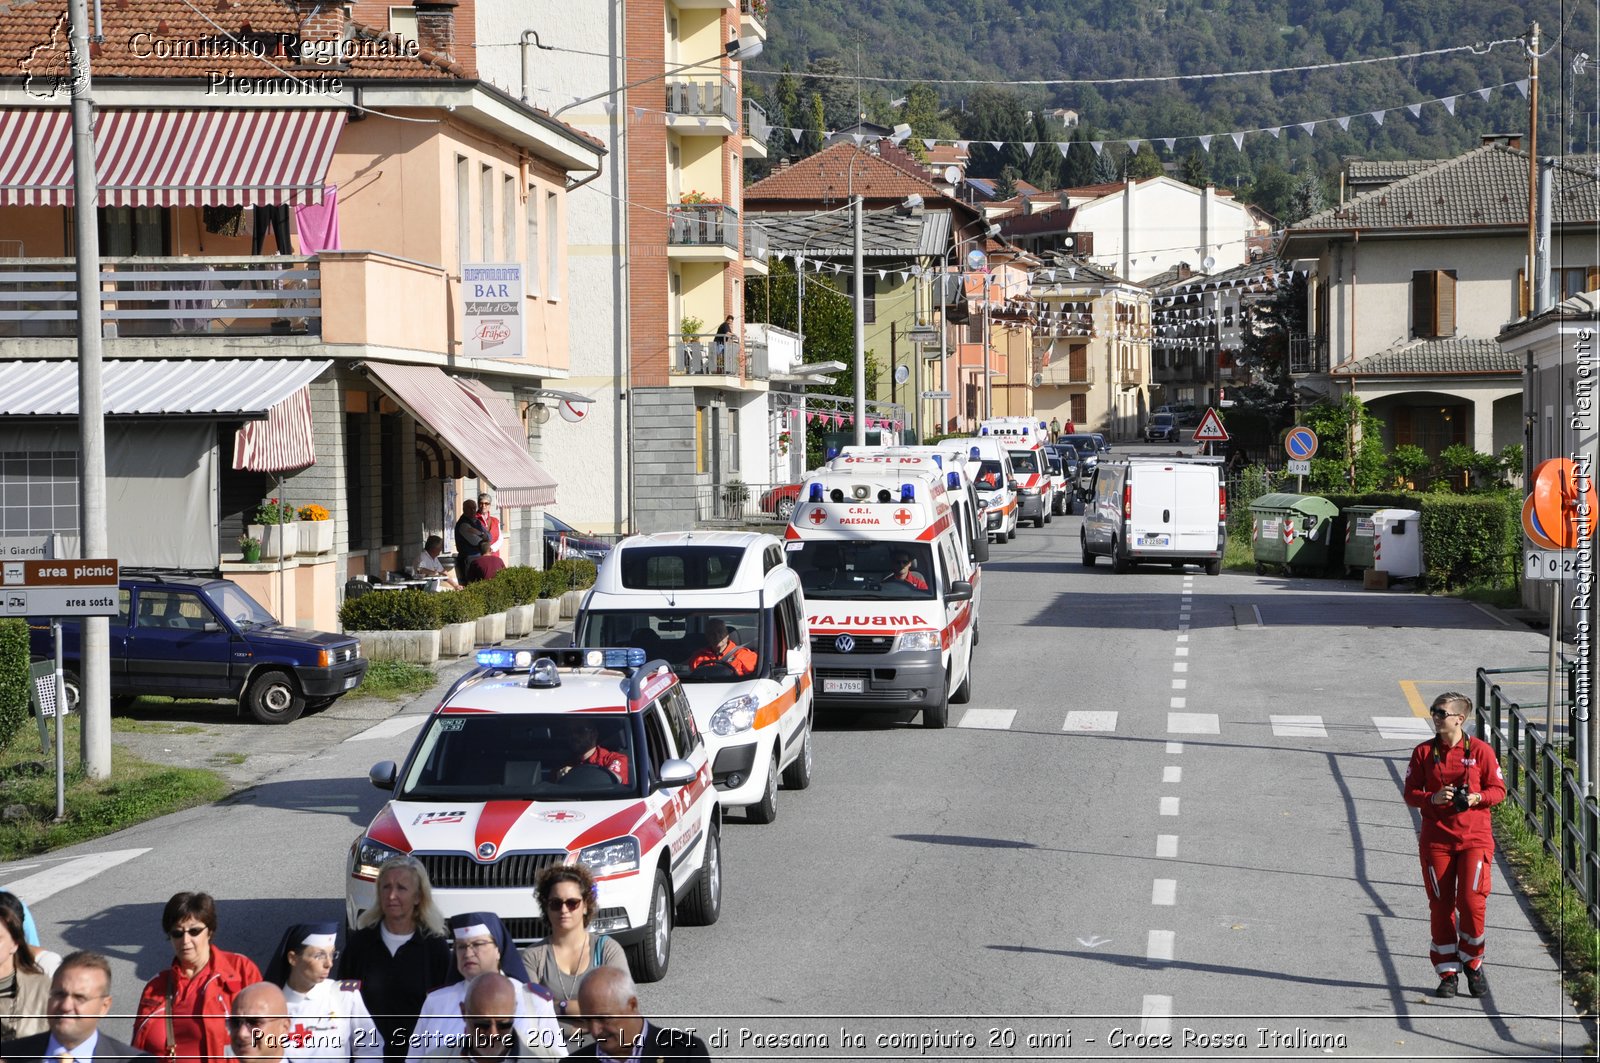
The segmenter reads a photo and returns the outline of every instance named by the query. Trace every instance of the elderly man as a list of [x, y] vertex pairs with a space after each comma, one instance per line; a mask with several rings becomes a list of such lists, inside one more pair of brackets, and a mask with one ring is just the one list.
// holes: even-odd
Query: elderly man
[[707, 1047], [694, 1032], [657, 1026], [648, 1022], [640, 1012], [636, 986], [627, 969], [600, 966], [589, 973], [579, 987], [578, 999], [582, 1017], [580, 1024], [596, 1042], [574, 1053], [573, 1057], [592, 1057], [604, 1060], [710, 1061]]
[[257, 982], [239, 991], [234, 998], [232, 1012], [226, 1020], [232, 1051], [236, 1058], [260, 1061], [264, 1063], [281, 1063], [290, 1042], [290, 1023], [286, 998], [279, 987], [269, 982]]
[[521, 996], [517, 984], [503, 974], [487, 972], [470, 979], [460, 1010], [466, 1033], [458, 1059], [465, 1063], [493, 1063], [503, 1060], [559, 1058], [566, 1055], [564, 1043], [558, 1032], [550, 1034], [541, 1029], [535, 1031], [535, 1041], [527, 1041], [516, 1028]]
[[110, 1012], [112, 1003], [110, 966], [105, 957], [95, 952], [77, 951], [63, 958], [53, 977], [46, 1007], [48, 1032], [18, 1039], [0, 1047], [8, 1063], [121, 1063], [150, 1056], [97, 1031], [99, 1019]]

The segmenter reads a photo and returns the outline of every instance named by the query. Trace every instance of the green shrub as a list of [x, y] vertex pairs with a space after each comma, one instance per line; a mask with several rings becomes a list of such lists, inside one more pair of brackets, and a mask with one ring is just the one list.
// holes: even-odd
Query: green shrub
[[1428, 587], [1442, 589], [1476, 583], [1498, 585], [1512, 572], [1520, 546], [1520, 502], [1507, 493], [1461, 496], [1428, 494], [1421, 500], [1423, 554]]
[[552, 588], [546, 597], [558, 596], [568, 590], [583, 589], [593, 586], [597, 577], [597, 567], [593, 562], [585, 558], [556, 560], [546, 572], [545, 580], [548, 587]]
[[544, 579], [544, 574], [539, 570], [525, 566], [516, 566], [504, 569], [495, 577], [495, 581], [504, 583], [510, 591], [514, 605], [523, 605], [531, 603], [541, 596]]
[[436, 630], [442, 626], [440, 601], [446, 594], [409, 589], [398, 591], [373, 591], [359, 597], [348, 599], [341, 607], [338, 615], [344, 631], [373, 630]]
[[484, 613], [488, 614], [504, 612], [515, 603], [511, 585], [502, 581], [498, 575], [492, 579], [478, 582], [465, 589], [465, 593], [476, 593], [483, 603]]
[[29, 720], [29, 683], [30, 639], [26, 621], [20, 618], [0, 619], [0, 750], [4, 750]]
[[1241, 470], [1239, 476], [1229, 481], [1228, 512], [1229, 536], [1249, 542], [1250, 522], [1250, 505], [1262, 495], [1281, 490], [1281, 485], [1287, 477], [1286, 473], [1274, 473], [1265, 466], [1257, 464], [1248, 466]]
[[485, 604], [481, 593], [475, 593], [476, 585], [462, 590], [438, 593], [438, 611], [441, 624], [450, 624], [474, 621], [485, 614]]
[[1414, 483], [1433, 463], [1421, 447], [1411, 444], [1405, 444], [1396, 447], [1387, 457], [1387, 472], [1393, 486], [1403, 489], [1407, 483]]

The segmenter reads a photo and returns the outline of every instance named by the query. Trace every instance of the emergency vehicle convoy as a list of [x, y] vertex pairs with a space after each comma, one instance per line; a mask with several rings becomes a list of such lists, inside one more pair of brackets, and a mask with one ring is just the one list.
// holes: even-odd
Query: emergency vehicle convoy
[[847, 446], [840, 452], [840, 456], [856, 457], [881, 454], [896, 457], [918, 457], [930, 459], [944, 477], [947, 497], [958, 532], [966, 545], [971, 560], [978, 564], [988, 560], [990, 544], [986, 533], [984, 509], [979, 501], [973, 477], [980, 467], [968, 456], [947, 452], [935, 446], [907, 446]]
[[839, 457], [806, 478], [786, 534], [786, 559], [802, 580], [811, 635], [818, 706], [921, 708], [924, 727], [946, 727], [949, 702], [966, 703], [972, 694], [972, 658], [979, 622], [979, 574], [958, 531], [948, 497], [944, 472], [930, 457], [869, 454]]
[[935, 446], [941, 451], [965, 461], [978, 493], [978, 500], [985, 516], [985, 530], [992, 542], [999, 543], [1015, 539], [1019, 521], [1017, 490], [1018, 485], [1008, 449], [1001, 444], [998, 439], [985, 437], [968, 439], [952, 438], [939, 441]]
[[495, 911], [520, 945], [545, 935], [547, 928], [533, 889], [539, 872], [558, 863], [584, 863], [596, 879], [598, 912], [591, 929], [623, 944], [637, 980], [658, 981], [667, 971], [674, 923], [709, 925], [717, 921], [721, 903], [720, 803], [704, 741], [681, 683], [670, 665], [634, 648], [478, 650], [478, 667], [453, 685], [424, 725], [402, 765], [381, 761], [368, 772], [371, 783], [391, 797], [349, 849], [346, 916], [350, 926], [374, 903], [378, 866], [396, 855], [414, 855], [430, 874], [435, 902], [444, 914]]
[[711, 757], [713, 781], [724, 807], [744, 809], [751, 822], [770, 823], [775, 819], [779, 778], [787, 790], [807, 789], [812, 775], [812, 698], [811, 651], [799, 578], [784, 562], [783, 543], [773, 535], [718, 531], [659, 533], [629, 537], [618, 544], [599, 569], [596, 585], [585, 599], [574, 630], [579, 646], [639, 646], [650, 660], [664, 660], [680, 680]]
[[1055, 511], [1054, 484], [1047, 465], [1043, 448], [1048, 429], [1037, 422], [1024, 417], [1007, 417], [986, 420], [980, 423], [977, 438], [997, 438], [1008, 452], [1015, 480], [1019, 520], [1033, 520], [1035, 528], [1041, 528], [1052, 520]]

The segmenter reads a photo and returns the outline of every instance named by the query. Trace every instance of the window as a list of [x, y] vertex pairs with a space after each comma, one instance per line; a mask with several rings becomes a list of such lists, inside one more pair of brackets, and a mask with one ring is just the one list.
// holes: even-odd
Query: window
[[411, 7], [389, 7], [388, 20], [389, 31], [406, 41], [414, 43], [418, 41], [417, 20], [415, 9]]
[[1083, 394], [1075, 394], [1070, 397], [1070, 416], [1075, 426], [1083, 426], [1087, 421], [1086, 408], [1087, 396]]
[[515, 177], [504, 175], [501, 184], [501, 206], [502, 218], [501, 231], [503, 246], [500, 261], [507, 263], [517, 262], [516, 235], [517, 201]]
[[560, 297], [560, 251], [558, 221], [559, 200], [555, 192], [547, 192], [545, 199], [545, 221], [546, 237], [548, 298], [553, 301]]
[[694, 722], [686, 693], [681, 686], [674, 686], [662, 696], [661, 702], [673, 741], [681, 756], [687, 756], [695, 747], [698, 742], [698, 732]]
[[1234, 325], [1235, 307], [1231, 304], [1224, 307], [1223, 324], [1224, 328], [1232, 328]]
[[656, 590], [667, 589], [722, 589], [730, 586], [744, 557], [744, 548], [740, 546], [639, 546], [622, 551], [620, 576], [623, 587], [630, 589]]
[[1076, 382], [1089, 381], [1087, 344], [1073, 344], [1069, 349], [1068, 361], [1069, 371], [1069, 379]]
[[470, 226], [471, 222], [470, 197], [470, 163], [464, 156], [456, 156], [456, 216], [458, 247], [458, 268], [471, 260]]
[[74, 451], [41, 452], [9, 451], [0, 453], [0, 538], [12, 536], [33, 536], [52, 533], [77, 534], [79, 526], [78, 501], [78, 454]]
[[647, 745], [651, 762], [651, 778], [659, 778], [662, 765], [673, 756], [667, 737], [667, 732], [659, 703], [654, 703], [644, 712], [644, 725]]
[[[108, 257], [149, 256], [162, 256], [168, 254], [168, 213], [165, 209], [152, 207], [126, 208], [104, 208], [99, 213], [99, 223], [101, 254]], [[280, 253], [287, 253], [286, 249], [280, 249]]]
[[729, 470], [737, 474], [740, 468], [740, 410], [731, 408], [728, 411], [728, 432], [730, 452]]
[[[863, 318], [866, 323], [874, 323], [876, 319], [875, 312], [876, 285], [877, 277], [869, 271], [863, 271]], [[854, 298], [854, 277], [852, 272], [845, 275], [845, 292]], [[981, 317], [979, 323], [979, 337], [981, 341]]]
[[373, 545], [369, 539], [367, 486], [370, 476], [366, 464], [366, 440], [370, 414], [345, 413], [345, 476], [347, 496], [346, 500], [348, 545], [351, 550], [363, 549]]
[[540, 294], [540, 265], [543, 253], [540, 241], [539, 201], [537, 187], [530, 185], [528, 189], [525, 218], [525, 245], [524, 254], [527, 294], [534, 297]]
[[710, 436], [710, 419], [708, 415], [708, 408], [704, 406], [697, 406], [695, 412], [695, 447], [696, 473], [705, 473], [709, 470], [708, 459], [711, 445]]
[[214, 615], [195, 593], [178, 591], [141, 589], [139, 596], [139, 614], [136, 622], [138, 627], [196, 631], [203, 630], [207, 622], [215, 622]]
[[1412, 336], [1422, 338], [1446, 338], [1454, 336], [1456, 331], [1456, 276], [1454, 270], [1425, 270], [1413, 272], [1412, 289]]
[[495, 215], [494, 206], [495, 176], [492, 167], [482, 166], [480, 174], [480, 188], [481, 262], [494, 262], [495, 239], [494, 226]]
[[402, 414], [379, 414], [380, 462], [387, 488], [381, 494], [382, 543], [406, 547], [412, 537], [405, 534], [403, 519], [404, 494], [398, 487], [402, 467]]

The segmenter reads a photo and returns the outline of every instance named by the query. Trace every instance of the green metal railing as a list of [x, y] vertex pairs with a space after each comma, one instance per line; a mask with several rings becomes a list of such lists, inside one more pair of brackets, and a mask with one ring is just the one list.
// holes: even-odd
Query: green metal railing
[[[1551, 743], [1541, 728], [1531, 725], [1525, 710], [1545, 707], [1543, 703], [1523, 705], [1507, 697], [1494, 677], [1516, 673], [1547, 673], [1544, 667], [1477, 669], [1474, 714], [1476, 733], [1493, 746], [1504, 775], [1508, 799], [1520, 810], [1529, 829], [1537, 833], [1547, 853], [1559, 862], [1565, 879], [1585, 905], [1590, 922], [1600, 928], [1600, 803], [1582, 793], [1575, 771], [1562, 756], [1558, 743]], [[1565, 662], [1567, 697], [1561, 704], [1570, 711], [1576, 689], [1576, 665]], [[1578, 724], [1568, 715], [1568, 734]], [[1549, 706], [1552, 717], [1557, 706]]]

